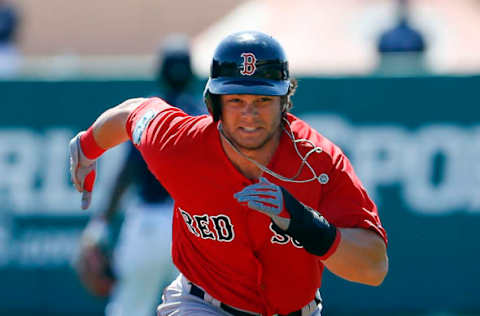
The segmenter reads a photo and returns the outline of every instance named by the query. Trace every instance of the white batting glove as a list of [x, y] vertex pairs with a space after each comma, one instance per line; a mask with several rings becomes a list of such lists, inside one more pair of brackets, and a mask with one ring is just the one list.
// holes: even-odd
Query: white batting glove
[[77, 191], [82, 193], [81, 206], [82, 209], [86, 209], [91, 205], [92, 192], [95, 180], [97, 164], [96, 159], [88, 159], [83, 153], [80, 144], [80, 136], [86, 132], [81, 132], [72, 138], [69, 144], [70, 154], [70, 169], [71, 179]]
[[274, 222], [282, 229], [286, 230], [289, 226], [291, 219], [279, 216], [284, 208], [284, 204], [283, 195], [280, 187], [277, 185], [270, 182], [265, 178], [261, 176], [259, 182], [248, 186], [239, 192], [235, 193], [234, 196], [240, 204], [245, 204], [250, 208], [254, 210], [259, 211], [271, 217]]
[[[265, 178], [260, 178], [259, 182], [246, 187], [241, 191], [234, 194], [234, 196], [240, 204], [245, 204], [250, 208], [269, 215], [274, 223], [282, 230], [302, 244], [305, 250], [315, 255], [322, 257], [329, 253], [330, 249], [337, 246], [341, 237], [339, 230], [317, 211], [303, 204], [294, 197], [285, 189], [277, 185], [270, 182]], [[285, 208], [290, 217], [288, 218], [279, 216]]]

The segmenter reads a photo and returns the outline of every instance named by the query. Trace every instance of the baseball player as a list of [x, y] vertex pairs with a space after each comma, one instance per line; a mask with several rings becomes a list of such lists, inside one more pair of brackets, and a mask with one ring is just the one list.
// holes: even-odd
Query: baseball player
[[289, 112], [296, 83], [289, 75], [288, 64], [283, 49], [274, 38], [259, 32], [247, 31], [230, 35], [220, 42], [214, 54], [209, 80], [205, 89], [205, 102], [211, 115], [191, 116], [157, 98], [128, 100], [100, 115], [90, 128], [74, 137], [70, 142], [72, 180], [78, 191], [82, 193], [82, 207], [87, 208], [91, 200], [97, 159], [105, 150], [130, 139], [142, 155], [150, 169], [174, 199], [172, 254], [173, 260], [180, 273], [176, 280], [165, 289], [162, 303], [157, 310], [158, 315], [320, 315], [322, 305], [319, 293], [324, 266], [338, 276], [348, 280], [374, 286], [381, 284], [388, 270], [386, 248], [387, 238], [375, 205], [368, 196], [347, 158], [337, 146]]

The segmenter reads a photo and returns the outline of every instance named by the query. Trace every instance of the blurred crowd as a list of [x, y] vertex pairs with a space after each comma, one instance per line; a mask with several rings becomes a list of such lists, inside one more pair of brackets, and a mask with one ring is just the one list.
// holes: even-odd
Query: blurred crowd
[[[376, 66], [368, 68], [375, 74], [406, 74], [417, 75], [429, 72], [425, 56], [428, 48], [426, 36], [424, 36], [423, 31], [413, 26], [412, 19], [412, 1], [404, 0], [391, 0], [395, 7], [395, 21], [393, 25], [387, 27], [377, 35], [376, 48], [377, 53]], [[35, 59], [35, 54], [28, 54], [29, 62], [22, 62], [19, 46], [19, 39], [20, 15], [18, 7], [14, 2], [7, 0], [0, 0], [0, 77], [11, 77], [19, 74], [20, 70], [27, 69], [26, 74], [30, 71], [37, 72], [41, 63], [40, 72], [45, 75], [59, 73], [63, 74], [78, 75], [85, 73], [84, 67], [92, 67], [96, 72], [99, 66], [107, 67], [108, 59], [97, 62], [82, 61], [81, 53], [77, 56], [74, 47], [71, 52], [60, 51], [53, 55], [49, 53], [43, 57], [51, 55], [48, 60], [39, 58]], [[23, 40], [32, 35], [25, 27]], [[110, 56], [113, 63], [118, 63], [117, 59], [113, 62], [113, 56]], [[115, 71], [110, 67], [104, 71]], [[29, 48], [35, 47], [28, 43]], [[303, 63], [307, 62], [303, 56]], [[29, 23], [32, 16], [29, 14]], [[125, 61], [126, 65], [131, 61]], [[67, 47], [72, 45], [66, 43]], [[243, 2], [248, 4], [248, 0]], [[195, 55], [196, 50], [192, 50]]]

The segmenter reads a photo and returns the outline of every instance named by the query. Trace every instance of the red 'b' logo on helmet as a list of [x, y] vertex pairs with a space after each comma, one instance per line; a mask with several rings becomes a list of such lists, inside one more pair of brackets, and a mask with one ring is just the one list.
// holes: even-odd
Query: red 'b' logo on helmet
[[243, 69], [239, 72], [243, 75], [247, 75], [250, 76], [254, 74], [256, 69], [256, 64], [255, 66], [256, 60], [256, 58], [254, 54], [252, 53], [243, 53], [242, 52], [241, 57], [243, 57], [243, 61], [242, 66], [243, 64]]

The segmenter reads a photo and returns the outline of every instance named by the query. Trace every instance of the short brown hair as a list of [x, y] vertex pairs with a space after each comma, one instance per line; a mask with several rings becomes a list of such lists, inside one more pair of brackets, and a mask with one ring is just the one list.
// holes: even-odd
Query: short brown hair
[[298, 81], [294, 78], [290, 78], [290, 82], [288, 90], [287, 95], [281, 97], [281, 102], [283, 106], [282, 114], [290, 111], [293, 106], [293, 104], [291, 100], [291, 98], [294, 94], [298, 86]]

